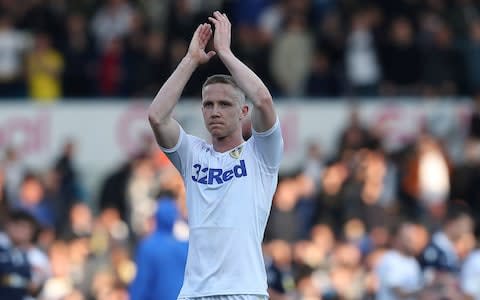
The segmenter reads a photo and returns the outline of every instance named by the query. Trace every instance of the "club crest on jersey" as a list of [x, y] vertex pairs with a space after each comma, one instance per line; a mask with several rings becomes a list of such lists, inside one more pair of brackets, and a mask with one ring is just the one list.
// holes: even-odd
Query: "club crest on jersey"
[[233, 158], [235, 159], [239, 159], [240, 156], [242, 152], [243, 148], [243, 146], [241, 146], [234, 149], [235, 150], [230, 151], [229, 155]]
[[193, 165], [193, 173], [192, 180], [201, 184], [211, 185], [215, 183], [222, 184], [233, 179], [247, 176], [247, 171], [246, 166], [244, 160], [240, 160], [239, 164], [232, 167], [232, 169], [225, 170], [217, 168], [213, 168], [203, 167], [199, 164]]

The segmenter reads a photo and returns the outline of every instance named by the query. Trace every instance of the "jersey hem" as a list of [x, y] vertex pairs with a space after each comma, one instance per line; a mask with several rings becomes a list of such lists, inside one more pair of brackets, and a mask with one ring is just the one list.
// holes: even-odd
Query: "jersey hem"
[[215, 296], [219, 296], [240, 295], [250, 295], [269, 296], [269, 294], [263, 291], [264, 292], [256, 291], [226, 291], [224, 292], [208, 292], [196, 294], [195, 295], [191, 294], [183, 294], [178, 296], [178, 300], [193, 298], [206, 297]]
[[278, 116], [277, 116], [274, 124], [271, 128], [267, 130], [262, 132], [257, 132], [252, 126], [252, 133], [253, 135], [262, 137], [263, 136], [267, 136], [271, 134], [272, 134], [273, 131], [279, 126], [280, 122]]

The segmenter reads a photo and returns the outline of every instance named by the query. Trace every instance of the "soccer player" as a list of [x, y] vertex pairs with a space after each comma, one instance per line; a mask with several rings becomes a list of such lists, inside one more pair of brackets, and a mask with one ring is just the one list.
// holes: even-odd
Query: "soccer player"
[[[159, 144], [182, 175], [186, 186], [190, 233], [189, 248], [184, 280], [179, 299], [226, 300], [256, 300], [268, 298], [266, 275], [261, 247], [261, 243], [270, 209], [273, 194], [276, 188], [279, 168], [283, 151], [283, 144], [279, 122], [270, 93], [259, 77], [236, 57], [230, 49], [231, 35], [231, 25], [226, 15], [216, 11], [209, 19], [216, 29], [214, 35], [210, 24], [200, 24], [194, 34], [187, 53], [157, 94], [149, 109], [149, 121]], [[172, 111], [191, 75], [200, 64], [207, 63], [214, 55], [218, 56], [232, 75], [214, 75], [206, 80], [202, 88], [202, 111], [205, 125], [211, 136], [211, 143], [187, 134], [172, 117]], [[249, 111], [249, 107], [245, 102], [246, 96], [253, 102], [252, 135], [246, 142], [242, 136], [242, 124]], [[206, 45], [212, 36], [215, 51], [205, 51]]]

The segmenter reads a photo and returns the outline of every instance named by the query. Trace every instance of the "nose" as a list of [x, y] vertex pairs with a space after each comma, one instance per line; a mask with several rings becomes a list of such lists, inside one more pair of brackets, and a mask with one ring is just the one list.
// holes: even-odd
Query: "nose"
[[212, 109], [212, 116], [220, 116], [220, 107], [218, 105], [214, 105]]

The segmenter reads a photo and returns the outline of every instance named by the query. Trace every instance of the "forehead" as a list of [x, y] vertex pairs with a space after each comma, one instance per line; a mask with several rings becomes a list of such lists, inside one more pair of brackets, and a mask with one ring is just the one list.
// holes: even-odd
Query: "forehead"
[[236, 100], [238, 97], [238, 92], [235, 87], [231, 85], [223, 83], [212, 83], [214, 84], [207, 85], [202, 91], [202, 100], [204, 101], [208, 100], [212, 101], [217, 100]]

